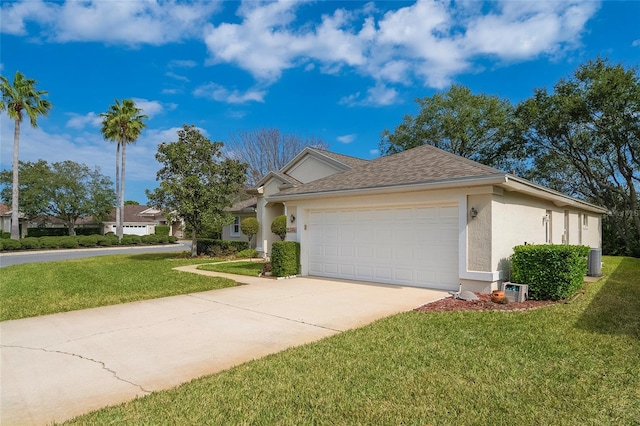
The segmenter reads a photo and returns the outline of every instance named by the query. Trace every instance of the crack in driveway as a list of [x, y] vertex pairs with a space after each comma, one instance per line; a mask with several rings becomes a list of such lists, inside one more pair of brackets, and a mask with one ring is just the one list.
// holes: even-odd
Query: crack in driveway
[[256, 313], [292, 322], [310, 326], [328, 330], [338, 332], [342, 332], [345, 330], [336, 329], [329, 327], [324, 326], [317, 324], [309, 323], [302, 320], [298, 320], [291, 318], [283, 316], [267, 313], [263, 311], [247, 308], [249, 307], [243, 307], [218, 301], [200, 297], [194, 294], [188, 294], [187, 296], [195, 298], [228, 307], [243, 310], [249, 312]]
[[0, 348], [12, 348], [46, 352], [47, 353], [54, 353], [74, 357], [100, 365], [102, 369], [108, 372], [117, 380], [131, 385], [139, 389], [146, 394], [152, 393], [152, 391], [146, 389], [141, 385], [125, 379], [119, 376], [116, 371], [111, 369], [102, 361], [97, 360], [83, 356], [79, 354], [72, 353], [58, 350], [52, 350], [44, 348], [37, 348], [24, 346], [14, 345], [0, 345]]

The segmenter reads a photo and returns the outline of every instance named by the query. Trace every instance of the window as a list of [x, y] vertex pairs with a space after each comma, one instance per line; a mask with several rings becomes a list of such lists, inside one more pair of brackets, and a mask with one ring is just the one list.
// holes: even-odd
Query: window
[[583, 228], [586, 229], [588, 228], [588, 216], [587, 214], [583, 214], [582, 221]]
[[552, 216], [552, 212], [551, 210], [547, 210], [544, 218], [545, 230], [545, 243], [550, 244], [552, 243], [552, 225], [551, 220]]
[[231, 226], [231, 230], [230, 235], [235, 236], [240, 236], [240, 218], [239, 216], [235, 216], [233, 224]]

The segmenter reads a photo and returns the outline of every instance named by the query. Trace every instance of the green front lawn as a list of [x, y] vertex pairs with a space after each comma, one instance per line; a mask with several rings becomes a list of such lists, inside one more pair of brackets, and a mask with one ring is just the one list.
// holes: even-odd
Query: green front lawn
[[409, 312], [378, 321], [371, 325], [244, 364], [218, 374], [198, 379], [168, 391], [160, 392], [75, 419], [71, 424], [262, 424], [305, 425], [309, 424], [454, 425], [573, 425], [638, 424], [640, 407], [640, 259], [605, 257], [607, 278], [586, 286], [586, 294], [571, 303], [522, 312]]
[[258, 277], [262, 270], [265, 262], [259, 261], [242, 261], [240, 262], [229, 262], [214, 264], [205, 264], [198, 266], [198, 269], [210, 271], [220, 272], [241, 275]]
[[64, 261], [27, 264], [0, 268], [0, 321], [55, 313], [195, 292], [234, 286], [235, 282], [227, 279], [210, 277], [171, 270], [175, 267], [212, 261], [208, 260], [175, 259], [177, 253], [157, 253], [159, 254], [116, 255]]

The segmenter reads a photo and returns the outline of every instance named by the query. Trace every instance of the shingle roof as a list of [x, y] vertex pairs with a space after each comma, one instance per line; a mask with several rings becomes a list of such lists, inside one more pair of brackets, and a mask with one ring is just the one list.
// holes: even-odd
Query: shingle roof
[[351, 156], [336, 153], [317, 148], [311, 148], [314, 150], [322, 154], [342, 163], [352, 168], [365, 163], [370, 162], [367, 160]]
[[381, 157], [370, 161], [364, 161], [349, 170], [332, 175], [292, 188], [286, 189], [275, 195], [303, 194], [332, 191], [386, 187], [400, 185], [434, 182], [461, 178], [480, 177], [499, 174], [504, 174], [504, 172], [442, 150], [430, 145], [424, 145], [394, 155]]
[[247, 199], [240, 201], [236, 203], [232, 206], [224, 210], [233, 212], [235, 211], [239, 211], [252, 207], [257, 206], [257, 198], [255, 197], [251, 197]]

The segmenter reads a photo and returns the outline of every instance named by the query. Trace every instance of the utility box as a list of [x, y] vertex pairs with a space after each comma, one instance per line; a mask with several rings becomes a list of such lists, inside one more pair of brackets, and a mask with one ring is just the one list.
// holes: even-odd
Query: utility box
[[502, 287], [506, 298], [511, 302], [525, 302], [528, 298], [528, 285], [514, 283], [508, 282], [503, 282]]
[[601, 268], [602, 262], [602, 252], [600, 248], [591, 248], [588, 259], [588, 265], [587, 276], [598, 277], [602, 276]]

